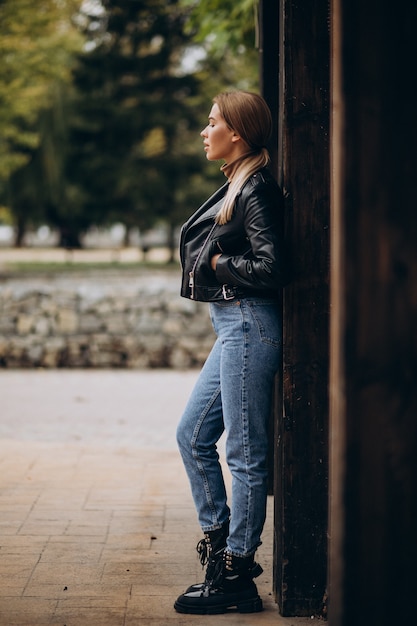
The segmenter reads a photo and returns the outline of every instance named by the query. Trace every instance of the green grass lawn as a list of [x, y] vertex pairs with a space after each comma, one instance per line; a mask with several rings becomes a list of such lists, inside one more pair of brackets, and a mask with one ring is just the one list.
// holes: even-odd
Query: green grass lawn
[[178, 271], [179, 267], [179, 263], [155, 262], [150, 261], [138, 262], [73, 262], [3, 262], [0, 267], [0, 275], [4, 276], [40, 275], [38, 274], [49, 275], [68, 273], [114, 272], [113, 271], [130, 273], [133, 271], [143, 272], [148, 270], [165, 272], [170, 271]]

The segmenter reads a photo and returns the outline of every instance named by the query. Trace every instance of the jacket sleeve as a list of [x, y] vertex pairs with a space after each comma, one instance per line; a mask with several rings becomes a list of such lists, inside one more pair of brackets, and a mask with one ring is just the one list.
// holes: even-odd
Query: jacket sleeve
[[245, 187], [237, 200], [236, 210], [243, 210], [243, 223], [248, 241], [248, 251], [241, 255], [234, 255], [222, 254], [218, 260], [216, 268], [216, 278], [220, 284], [226, 284], [238, 287], [260, 290], [276, 289], [283, 284], [282, 269], [283, 257], [282, 234], [282, 196], [278, 186], [269, 182], [259, 182], [249, 188]]

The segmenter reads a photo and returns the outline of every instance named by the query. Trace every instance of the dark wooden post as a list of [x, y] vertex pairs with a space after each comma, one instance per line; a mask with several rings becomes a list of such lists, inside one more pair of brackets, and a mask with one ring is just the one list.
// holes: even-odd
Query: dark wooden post
[[[268, 147], [271, 159], [270, 168], [278, 181], [280, 177], [278, 171], [279, 101], [278, 64], [279, 40], [277, 36], [279, 9], [277, 2], [269, 0], [261, 0], [258, 6], [259, 44], [259, 61], [260, 91], [267, 102], [271, 111], [273, 124], [271, 139]], [[274, 493], [274, 476], [276, 428], [277, 421], [282, 413], [282, 377], [281, 372], [276, 378], [276, 382], [270, 426], [269, 463], [269, 480], [268, 491], [270, 495]]]
[[333, 39], [333, 114], [332, 276], [331, 380], [331, 505], [329, 618], [331, 626], [387, 626], [416, 623], [417, 554], [417, 143], [415, 30], [417, 21], [417, 5], [413, 2], [394, 5], [390, 2], [374, 0], [332, 0]]
[[288, 0], [279, 0], [279, 21], [274, 26], [275, 36], [279, 35], [279, 74], [269, 80], [279, 81], [279, 124], [278, 173], [287, 195], [286, 206], [286, 233], [292, 257], [293, 281], [284, 289], [284, 376], [283, 387], [284, 415], [277, 418], [275, 484], [275, 593], [283, 616], [321, 614], [327, 578], [328, 381], [329, 269], [329, 56], [328, 4], [319, 0], [308, 0], [298, 3]]
[[268, 146], [271, 158], [271, 168], [277, 176], [277, 179], [281, 177], [278, 171], [279, 120], [279, 82], [278, 78], [279, 66], [278, 62], [279, 58], [279, 39], [278, 35], [279, 15], [279, 3], [275, 0], [262, 0], [259, 5], [259, 27], [260, 91], [267, 102], [271, 111], [273, 122], [273, 127], [270, 145]]

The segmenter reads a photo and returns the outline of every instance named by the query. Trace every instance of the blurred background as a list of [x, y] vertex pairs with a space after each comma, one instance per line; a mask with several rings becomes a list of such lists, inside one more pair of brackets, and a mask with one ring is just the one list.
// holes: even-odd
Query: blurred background
[[168, 260], [174, 260], [179, 225], [222, 181], [218, 164], [209, 164], [202, 149], [199, 132], [205, 125], [212, 98], [217, 92], [231, 87], [257, 90], [258, 72], [255, 5], [251, 0], [236, 3], [231, 0], [1, 0], [0, 10], [0, 248], [51, 247], [73, 250], [84, 248], [138, 248], [145, 253], [152, 247], [166, 246], [170, 252]]
[[257, 6], [252, 0], [236, 3], [229, 0], [0, 0], [0, 368], [194, 368], [202, 365], [214, 340], [207, 309], [179, 297], [178, 237], [181, 225], [208, 196], [225, 181], [219, 163], [209, 163], [202, 148], [201, 129], [206, 126], [213, 97], [220, 91], [233, 88], [259, 90], [259, 64]]

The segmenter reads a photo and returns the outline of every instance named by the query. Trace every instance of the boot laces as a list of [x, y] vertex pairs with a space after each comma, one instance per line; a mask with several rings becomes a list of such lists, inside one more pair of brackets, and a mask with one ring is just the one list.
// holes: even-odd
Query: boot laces
[[212, 587], [216, 587], [221, 586], [221, 584], [224, 578], [225, 574], [225, 563], [223, 558], [216, 562], [214, 566], [214, 570], [212, 582]]
[[237, 578], [242, 575], [251, 579], [258, 577], [263, 571], [262, 567], [254, 561], [246, 566], [239, 565], [236, 567], [233, 557], [230, 553], [223, 551], [223, 558], [214, 564], [214, 570], [212, 582], [212, 587], [220, 587], [225, 579], [232, 580]]
[[210, 542], [208, 538], [205, 537], [199, 541], [196, 547], [196, 550], [199, 556], [200, 564], [201, 562], [202, 567], [204, 567], [208, 561], [211, 550], [211, 547]]

